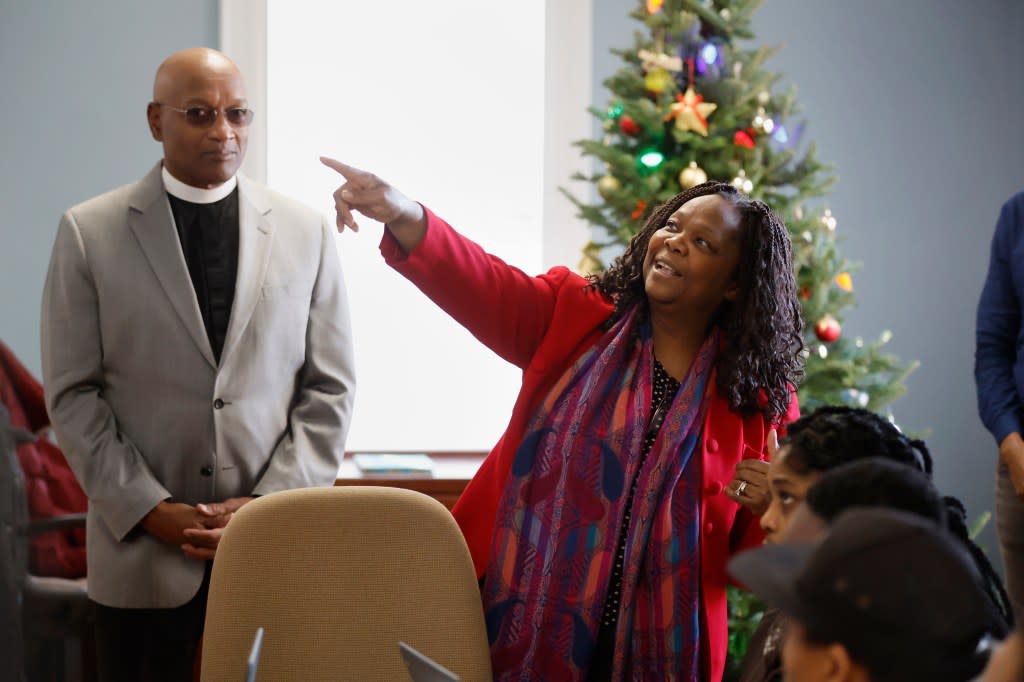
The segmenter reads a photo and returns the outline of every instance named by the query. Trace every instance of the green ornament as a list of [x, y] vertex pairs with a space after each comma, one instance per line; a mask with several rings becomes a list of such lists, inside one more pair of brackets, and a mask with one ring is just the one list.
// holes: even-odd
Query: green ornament
[[663, 154], [659, 150], [652, 148], [648, 148], [641, 151], [638, 156], [638, 170], [641, 174], [646, 175], [654, 172], [663, 164], [665, 159]]

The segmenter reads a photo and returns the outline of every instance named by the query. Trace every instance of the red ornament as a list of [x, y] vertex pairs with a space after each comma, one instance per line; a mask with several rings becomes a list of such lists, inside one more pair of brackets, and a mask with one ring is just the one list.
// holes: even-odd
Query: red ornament
[[837, 340], [841, 333], [841, 329], [840, 325], [836, 319], [830, 315], [827, 314], [815, 324], [815, 333], [818, 339], [826, 343], [831, 343]]
[[754, 148], [755, 144], [752, 131], [738, 130], [734, 136], [734, 143], [736, 146], [743, 147], [750, 149]]
[[800, 287], [798, 294], [800, 299], [805, 301], [810, 299], [813, 293], [811, 287]]
[[641, 126], [633, 119], [628, 115], [623, 114], [619, 120], [619, 127], [622, 133], [629, 136], [637, 136], [642, 130]]
[[635, 220], [640, 219], [643, 215], [645, 211], [648, 203], [644, 200], [636, 200], [635, 210], [632, 212], [631, 217]]

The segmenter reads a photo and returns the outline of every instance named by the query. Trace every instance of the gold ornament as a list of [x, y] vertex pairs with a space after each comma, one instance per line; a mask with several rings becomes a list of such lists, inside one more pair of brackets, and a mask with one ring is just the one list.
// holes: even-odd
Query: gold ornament
[[695, 161], [691, 161], [688, 166], [681, 171], [678, 178], [680, 184], [683, 189], [689, 189], [703, 183], [707, 182], [708, 178], [706, 172], [697, 165]]
[[665, 69], [656, 67], [647, 73], [644, 80], [645, 88], [650, 92], [656, 94], [661, 94], [673, 81], [671, 74]]
[[852, 278], [849, 272], [842, 272], [835, 277], [835, 284], [841, 289], [846, 292], [852, 292], [853, 286]]
[[767, 105], [770, 100], [770, 94], [767, 90], [763, 90], [758, 93], [757, 98], [759, 104], [763, 105]]
[[708, 133], [708, 124], [706, 118], [717, 109], [717, 104], [705, 102], [703, 96], [696, 93], [691, 85], [684, 94], [677, 95], [677, 101], [671, 106], [670, 111], [665, 120], [675, 118], [675, 124], [678, 129], [686, 131], [692, 131], [706, 137]]
[[604, 265], [599, 256], [600, 248], [597, 244], [590, 242], [583, 248], [583, 255], [577, 267], [577, 272], [583, 276], [601, 273], [604, 269]]
[[663, 4], [664, 0], [646, 0], [646, 7], [649, 14], [654, 14], [658, 12], [661, 8]]
[[604, 175], [598, 180], [597, 187], [598, 191], [602, 198], [608, 200], [610, 197], [621, 189], [621, 184], [618, 179], [611, 175]]
[[745, 194], [749, 194], [753, 188], [753, 183], [746, 175], [744, 170], [740, 169], [737, 175], [731, 181], [732, 186]]
[[830, 209], [826, 209], [820, 220], [823, 226], [830, 232], [834, 232], [837, 226], [837, 222]]
[[775, 125], [773, 119], [767, 116], [764, 107], [759, 107], [752, 121], [752, 127], [760, 133], [771, 134]]

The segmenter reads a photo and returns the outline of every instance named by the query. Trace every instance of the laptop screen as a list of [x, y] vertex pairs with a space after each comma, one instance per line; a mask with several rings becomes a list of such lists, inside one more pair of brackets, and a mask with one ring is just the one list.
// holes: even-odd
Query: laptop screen
[[257, 669], [261, 651], [264, 632], [264, 628], [260, 627], [256, 631], [254, 639], [247, 662], [246, 675], [243, 682], [256, 682], [256, 677]]
[[399, 642], [400, 651], [413, 682], [458, 682], [460, 678], [456, 675], [405, 643]]

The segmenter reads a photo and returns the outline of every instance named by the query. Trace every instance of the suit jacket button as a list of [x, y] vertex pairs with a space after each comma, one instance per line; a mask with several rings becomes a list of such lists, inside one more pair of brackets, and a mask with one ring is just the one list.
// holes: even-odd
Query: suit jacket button
[[205, 465], [200, 470], [200, 474], [207, 477], [212, 476], [213, 472], [213, 467], [209, 465]]
[[213, 404], [214, 408], [218, 410], [223, 408], [225, 404], [223, 400], [219, 398], [215, 400]]
[[717, 452], [719, 448], [718, 442], [713, 438], [709, 438], [707, 441], [707, 448], [708, 452], [713, 453]]
[[713, 522], [709, 521], [705, 523], [704, 529], [706, 534], [711, 534], [714, 530], [714, 526]]
[[713, 481], [705, 489], [707, 494], [712, 496], [720, 494], [723, 490], [723, 486], [721, 482], [717, 481]]

